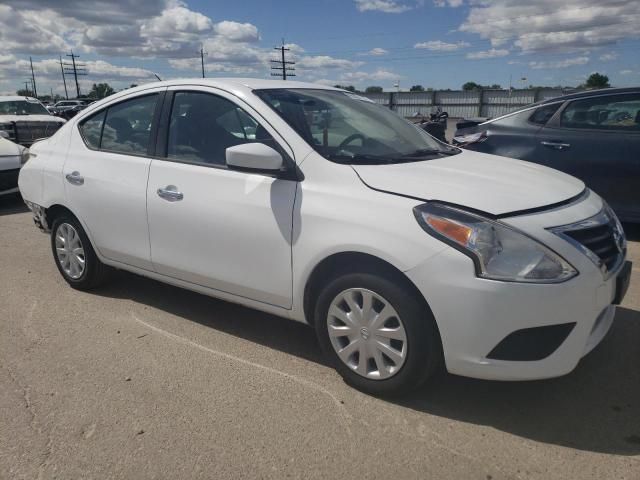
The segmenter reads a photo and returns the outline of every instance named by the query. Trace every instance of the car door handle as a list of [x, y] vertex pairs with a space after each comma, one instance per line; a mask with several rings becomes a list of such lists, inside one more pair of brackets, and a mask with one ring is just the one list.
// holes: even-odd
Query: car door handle
[[558, 150], [562, 150], [570, 148], [571, 145], [567, 143], [558, 142], [554, 141], [542, 141], [541, 144], [546, 147]]
[[169, 185], [163, 188], [159, 188], [157, 191], [158, 196], [170, 202], [181, 201], [184, 197], [183, 193], [177, 190], [177, 187], [173, 185]]
[[81, 174], [77, 171], [73, 171], [72, 173], [66, 174], [65, 179], [70, 183], [74, 185], [83, 185], [84, 183], [84, 177], [80, 175]]

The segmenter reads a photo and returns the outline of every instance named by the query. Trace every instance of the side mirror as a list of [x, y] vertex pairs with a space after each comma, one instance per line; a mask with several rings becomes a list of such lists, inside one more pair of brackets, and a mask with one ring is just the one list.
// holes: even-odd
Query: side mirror
[[282, 156], [272, 148], [262, 143], [246, 143], [226, 148], [225, 153], [226, 163], [229, 168], [251, 171], [262, 172], [268, 171], [273, 172], [281, 170], [284, 164]]

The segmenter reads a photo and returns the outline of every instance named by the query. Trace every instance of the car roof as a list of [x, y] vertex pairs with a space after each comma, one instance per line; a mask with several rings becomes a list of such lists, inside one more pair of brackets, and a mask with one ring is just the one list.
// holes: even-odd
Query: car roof
[[0, 102], [9, 101], [30, 101], [39, 102], [39, 100], [35, 98], [26, 96], [0, 96]]
[[546, 104], [575, 99], [605, 95], [631, 93], [640, 93], [640, 87], [627, 87], [623, 88], [608, 88], [592, 90], [586, 90], [544, 100], [535, 104], [538, 105]]
[[200, 85], [208, 85], [218, 87], [244, 87], [252, 90], [259, 89], [309, 88], [317, 89], [338, 90], [336, 88], [308, 82], [290, 81], [255, 78], [186, 78], [160, 82], [168, 86], [189, 84]]

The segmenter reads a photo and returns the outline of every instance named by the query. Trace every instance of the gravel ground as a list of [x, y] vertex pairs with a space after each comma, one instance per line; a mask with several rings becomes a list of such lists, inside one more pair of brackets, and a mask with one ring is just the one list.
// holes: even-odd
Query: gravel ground
[[323, 362], [311, 328], [121, 272], [109, 286], [91, 293], [75, 292], [62, 281], [51, 258], [48, 237], [38, 232], [18, 198], [0, 198], [0, 479], [285, 478], [501, 479], [505, 478], [566, 479], [640, 479], [640, 228], [631, 229], [630, 257], [636, 262], [630, 291], [606, 340], [567, 377], [540, 382], [508, 383], [479, 381], [446, 375], [403, 400], [386, 401], [366, 396], [346, 386], [337, 374]]

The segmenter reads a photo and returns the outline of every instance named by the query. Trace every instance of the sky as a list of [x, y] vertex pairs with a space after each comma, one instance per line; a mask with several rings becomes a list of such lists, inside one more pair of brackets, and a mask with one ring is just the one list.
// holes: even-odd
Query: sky
[[[385, 89], [406, 89], [417, 84], [436, 89], [458, 89], [467, 81], [520, 88], [532, 84], [577, 86], [595, 71], [608, 75], [613, 86], [640, 85], [640, 0], [221, 0], [2, 0], [0, 12], [0, 93], [14, 93], [30, 76], [29, 56], [33, 59], [38, 94], [64, 93], [59, 58], [73, 51], [86, 66], [87, 75], [81, 78], [81, 90], [85, 94], [93, 83], [107, 82], [117, 89], [156, 80], [155, 74], [164, 79], [201, 76], [200, 48], [204, 48], [206, 77], [270, 77], [270, 61], [279, 53], [273, 49], [284, 41], [289, 49], [287, 59], [295, 61], [296, 79], [330, 85], [381, 86]], [[72, 77], [66, 79], [71, 93]]]

